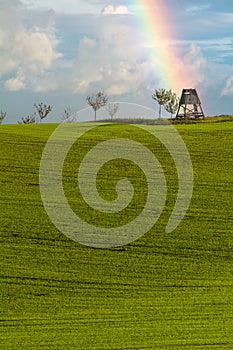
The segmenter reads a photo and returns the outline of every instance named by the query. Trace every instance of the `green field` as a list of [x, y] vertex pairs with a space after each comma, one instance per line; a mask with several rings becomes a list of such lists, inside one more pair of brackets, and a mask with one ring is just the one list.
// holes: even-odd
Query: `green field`
[[[151, 231], [127, 246], [114, 249], [93, 249], [70, 240], [53, 225], [45, 210], [40, 196], [39, 179], [40, 160], [46, 141], [57, 125], [0, 125], [0, 336], [0, 349], [63, 349], [98, 350], [191, 349], [232, 349], [233, 312], [232, 307], [233, 296], [232, 291], [233, 193], [233, 122], [176, 125], [188, 149], [192, 160], [194, 173], [194, 189], [191, 203], [184, 219], [172, 233], [165, 233], [165, 227], [174, 205], [177, 192], [177, 177], [172, 159], [159, 142], [154, 147], [149, 136], [144, 138], [144, 143], [154, 151], [162, 164], [169, 186], [166, 204], [162, 215]], [[129, 136], [134, 133], [133, 126], [115, 125], [100, 128], [98, 133], [90, 132], [80, 141], [78, 157], [73, 146], [67, 157], [64, 172], [64, 187], [71, 206], [76, 211], [81, 207], [80, 215], [87, 221], [90, 214], [81, 199], [76, 186], [76, 160], [97, 142], [105, 139], [107, 134]], [[105, 215], [92, 218], [100, 225], [115, 226], [119, 223], [124, 224], [125, 215], [131, 219], [141, 210], [137, 205], [140, 193], [145, 201], [142, 184], [143, 174], [138, 173], [138, 169], [129, 166], [131, 179], [136, 181], [137, 196], [129, 211], [120, 217], [108, 219]], [[100, 189], [106, 187], [108, 179], [103, 168], [97, 183]], [[112, 164], [113, 179], [117, 179], [118, 169]], [[115, 191], [109, 191], [106, 199], [113, 199]], [[121, 171], [129, 167], [122, 163]], [[147, 126], [149, 130], [157, 126]], [[135, 138], [144, 137], [139, 134]]]

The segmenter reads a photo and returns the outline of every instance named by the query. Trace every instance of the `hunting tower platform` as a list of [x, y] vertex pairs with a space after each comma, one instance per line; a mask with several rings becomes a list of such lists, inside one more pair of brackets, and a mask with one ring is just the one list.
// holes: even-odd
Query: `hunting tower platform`
[[201, 102], [198, 96], [196, 89], [184, 89], [183, 88], [181, 97], [179, 103], [179, 107], [176, 116], [176, 118], [185, 119], [194, 119], [205, 118], [205, 116], [203, 110], [201, 106]]

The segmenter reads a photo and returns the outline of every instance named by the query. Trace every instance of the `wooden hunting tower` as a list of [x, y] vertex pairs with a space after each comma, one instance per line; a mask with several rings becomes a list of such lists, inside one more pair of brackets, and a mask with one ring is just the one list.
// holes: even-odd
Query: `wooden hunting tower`
[[185, 119], [194, 119], [205, 118], [205, 116], [201, 106], [201, 102], [198, 96], [196, 89], [184, 89], [183, 88], [181, 97], [179, 103], [179, 107], [176, 116], [176, 118]]

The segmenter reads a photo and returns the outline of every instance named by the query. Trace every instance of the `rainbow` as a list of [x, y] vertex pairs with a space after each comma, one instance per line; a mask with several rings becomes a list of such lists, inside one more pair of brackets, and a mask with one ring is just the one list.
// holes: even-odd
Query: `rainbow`
[[185, 85], [190, 84], [190, 80], [185, 68], [185, 66], [179, 58], [178, 60], [177, 49], [171, 48], [170, 38], [176, 36], [176, 30], [172, 24], [171, 14], [165, 6], [164, 0], [132, 0], [130, 4], [138, 8], [135, 18], [143, 40], [146, 42], [149, 49], [151, 62], [154, 62], [156, 71], [159, 79], [163, 87], [167, 89], [171, 89], [178, 94]]

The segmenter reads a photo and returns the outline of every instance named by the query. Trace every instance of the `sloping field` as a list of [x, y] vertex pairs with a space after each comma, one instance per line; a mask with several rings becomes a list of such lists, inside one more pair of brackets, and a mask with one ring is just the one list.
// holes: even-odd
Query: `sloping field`
[[[211, 124], [180, 125], [176, 127], [185, 142], [192, 159], [194, 174], [194, 190], [190, 206], [184, 219], [172, 233], [165, 233], [165, 228], [175, 202], [177, 191], [177, 176], [172, 159], [160, 143], [153, 147], [151, 137], [144, 138], [144, 143], [154, 151], [161, 163], [168, 183], [168, 196], [164, 210], [159, 220], [149, 232], [127, 246], [114, 249], [93, 249], [70, 240], [53, 225], [45, 210], [40, 196], [39, 179], [40, 160], [46, 141], [57, 125], [0, 125], [0, 349], [81, 349], [98, 350], [112, 349], [116, 350], [133, 349], [232, 349], [232, 293], [233, 189], [233, 122]], [[76, 187], [76, 161], [99, 139], [105, 139], [105, 133], [111, 131], [113, 136], [120, 133], [126, 136], [134, 133], [134, 127], [115, 125], [100, 128], [97, 133], [91, 132], [80, 142], [78, 156], [74, 146], [67, 157], [64, 172], [64, 187], [72, 208], [80, 211], [80, 215], [87, 221], [89, 216]], [[129, 168], [131, 178], [136, 181], [137, 195], [142, 195], [144, 201], [142, 182], [144, 176], [123, 163], [119, 165], [122, 172]], [[124, 217], [108, 220], [106, 216], [96, 217], [93, 220], [104, 226], [124, 224]], [[97, 186], [105, 188], [109, 180], [104, 169], [99, 175]], [[126, 215], [133, 218], [140, 210], [137, 199]], [[117, 177], [118, 168], [110, 164], [113, 178]], [[113, 199], [115, 191], [109, 191], [108, 199]]]

